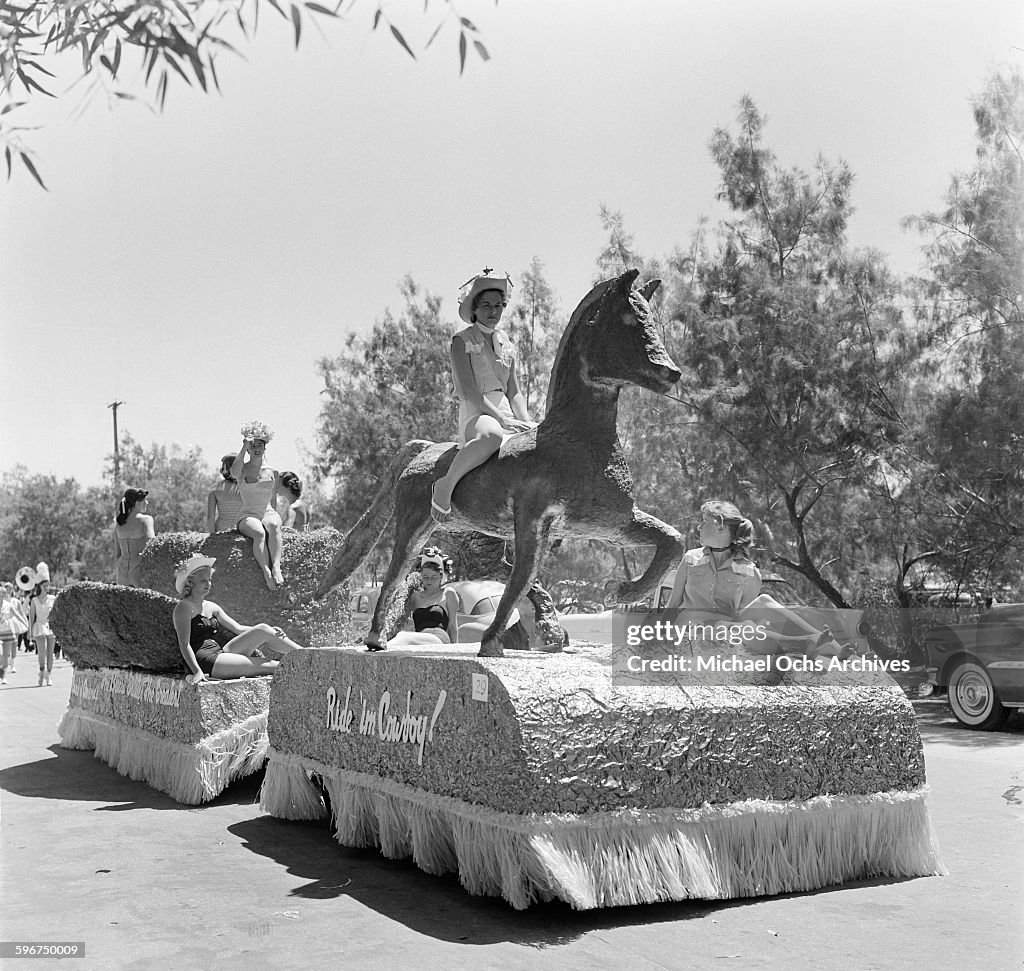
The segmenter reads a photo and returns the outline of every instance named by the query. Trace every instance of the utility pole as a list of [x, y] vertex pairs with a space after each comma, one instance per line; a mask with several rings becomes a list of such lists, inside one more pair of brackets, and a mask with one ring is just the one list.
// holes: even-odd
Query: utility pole
[[125, 402], [122, 401], [115, 401], [106, 406], [112, 410], [113, 418], [114, 450], [114, 481], [115, 489], [119, 488], [120, 484], [120, 468], [119, 441], [117, 421], [117, 408]]

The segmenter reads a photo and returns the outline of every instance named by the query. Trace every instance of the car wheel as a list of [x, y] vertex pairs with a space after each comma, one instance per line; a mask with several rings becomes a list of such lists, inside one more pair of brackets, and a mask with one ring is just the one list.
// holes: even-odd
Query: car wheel
[[1002, 705], [989, 675], [982, 665], [975, 662], [963, 662], [955, 668], [949, 681], [948, 698], [951, 710], [958, 721], [968, 728], [984, 731], [996, 730], [1004, 724], [1010, 711]]

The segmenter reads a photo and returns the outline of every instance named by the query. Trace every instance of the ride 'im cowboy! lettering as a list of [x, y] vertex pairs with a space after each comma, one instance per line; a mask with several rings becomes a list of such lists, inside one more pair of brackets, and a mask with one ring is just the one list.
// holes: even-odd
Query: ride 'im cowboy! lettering
[[[400, 716], [390, 713], [391, 695], [388, 690], [383, 691], [376, 709], [367, 706], [367, 701], [363, 697], [358, 729], [360, 735], [398, 744], [409, 744], [417, 747], [417, 764], [422, 765], [424, 749], [427, 741], [432, 741], [436, 723], [446, 702], [447, 692], [441, 689], [431, 716], [414, 714], [411, 709], [413, 691], [407, 691], [405, 714]], [[350, 705], [352, 694], [352, 685], [348, 685], [343, 701], [333, 685], [327, 689], [327, 730], [341, 734], [352, 734], [355, 714]]]

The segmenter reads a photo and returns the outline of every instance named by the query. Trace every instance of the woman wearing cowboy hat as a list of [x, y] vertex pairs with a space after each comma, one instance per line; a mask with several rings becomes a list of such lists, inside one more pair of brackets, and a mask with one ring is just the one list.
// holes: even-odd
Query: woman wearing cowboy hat
[[265, 624], [247, 626], [237, 623], [216, 603], [203, 599], [211, 590], [215, 558], [195, 554], [181, 564], [175, 572], [175, 586], [181, 598], [173, 609], [173, 620], [180, 650], [194, 683], [208, 678], [229, 679], [273, 674], [280, 662], [264, 658], [256, 652], [262, 645], [269, 645], [276, 653], [287, 653], [301, 647], [286, 636], [282, 629]]
[[504, 437], [535, 427], [528, 414], [524, 397], [519, 389], [511, 344], [508, 336], [498, 329], [511, 285], [508, 275], [494, 277], [488, 268], [465, 284], [459, 304], [459, 317], [470, 326], [454, 335], [451, 347], [451, 360], [454, 383], [459, 400], [459, 434], [460, 448], [446, 474], [434, 484], [431, 502], [433, 519], [439, 523], [446, 522], [451, 513], [451, 495], [459, 480], [468, 472], [482, 464], [498, 450]]

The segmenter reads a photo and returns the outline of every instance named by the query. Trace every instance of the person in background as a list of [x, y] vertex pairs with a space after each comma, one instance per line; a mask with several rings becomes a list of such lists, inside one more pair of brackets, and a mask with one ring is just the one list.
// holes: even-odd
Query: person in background
[[281, 569], [282, 536], [281, 531], [282, 522], [276, 508], [276, 499], [281, 484], [278, 472], [264, 464], [266, 446], [273, 437], [273, 431], [262, 422], [251, 422], [243, 426], [243, 443], [231, 467], [231, 476], [237, 480], [243, 504], [236, 527], [238, 532], [253, 541], [253, 556], [262, 573], [268, 590], [275, 590], [284, 580]]
[[149, 491], [128, 487], [119, 503], [114, 531], [116, 551], [115, 580], [117, 584], [137, 587], [141, 585], [140, 577], [141, 553], [146, 545], [155, 535], [154, 518], [147, 514]]
[[307, 505], [301, 498], [303, 487], [302, 482], [294, 472], [287, 471], [281, 474], [280, 482], [282, 487], [280, 493], [281, 504], [280, 511], [284, 526], [301, 531], [309, 530], [311, 517]]
[[40, 563], [36, 569], [39, 580], [30, 600], [28, 619], [31, 637], [35, 640], [39, 669], [38, 686], [50, 686], [54, 655], [55, 636], [49, 625], [49, 617], [56, 597], [49, 592], [50, 580], [49, 570], [46, 563]]
[[16, 670], [16, 661], [19, 635], [28, 631], [28, 620], [21, 608], [20, 600], [15, 597], [13, 584], [6, 582], [0, 584], [0, 684], [6, 684], [6, 673], [14, 674]]
[[286, 636], [282, 629], [265, 624], [246, 626], [235, 621], [216, 603], [203, 599], [211, 590], [215, 558], [195, 554], [178, 566], [175, 573], [175, 586], [181, 598], [173, 609], [173, 622], [181, 653], [194, 684], [208, 678], [229, 679], [273, 674], [280, 662], [262, 656], [258, 649], [265, 645], [282, 654], [302, 648]]
[[[21, 609], [22, 615], [27, 618], [28, 616], [32, 590], [19, 590], [15, 590], [15, 597]], [[34, 641], [30, 637], [30, 627], [26, 624], [26, 630], [18, 636], [18, 646], [22, 648], [26, 653], [32, 653], [35, 649]]]
[[207, 533], [234, 531], [241, 517], [242, 500], [237, 481], [231, 473], [235, 458], [235, 454], [227, 454], [222, 457], [220, 472], [222, 479], [208, 495], [207, 520]]

